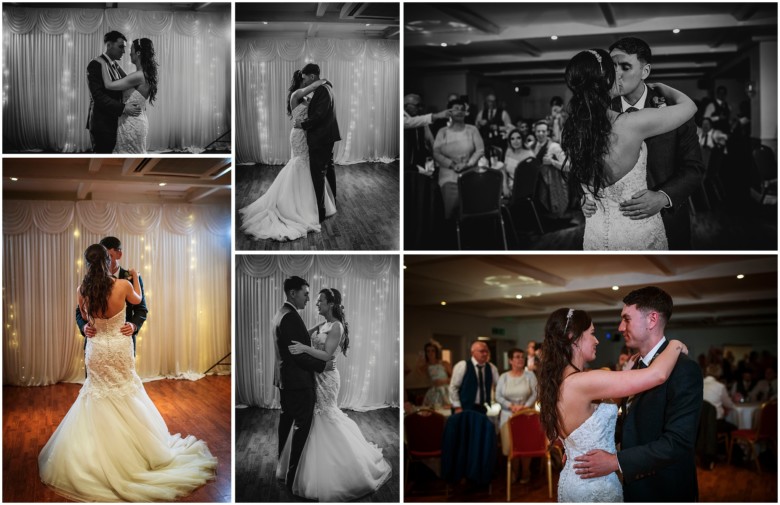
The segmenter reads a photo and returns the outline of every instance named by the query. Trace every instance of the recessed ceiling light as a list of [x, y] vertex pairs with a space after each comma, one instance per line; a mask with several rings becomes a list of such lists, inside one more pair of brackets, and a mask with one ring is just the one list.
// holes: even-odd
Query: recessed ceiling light
[[680, 29], [676, 28], [671, 31], [675, 34], [676, 34], [680, 33]]
[[738, 274], [737, 277], [737, 279], [743, 279], [745, 276], [742, 274]]
[[368, 27], [370, 26], [370, 23], [366, 23], [365, 26]]
[[556, 35], [554, 35], [552, 36], [551, 37], [552, 40], [557, 40], [558, 38], [558, 36]]
[[619, 290], [619, 286], [615, 285], [613, 287], [612, 285], [612, 290], [615, 291]]
[[446, 306], [447, 304], [447, 302], [446, 301], [442, 301], [440, 302], [442, 306]]
[[14, 177], [10, 177], [10, 180], [13, 181], [18, 181], [18, 178]]
[[447, 43], [441, 43], [441, 45], [440, 43], [441, 47], [447, 47]]
[[164, 182], [160, 182], [158, 185], [161, 187], [165, 186], [168, 184]]
[[518, 294], [517, 296], [516, 294], [516, 299], [521, 299], [524, 297], [520, 294]]
[[267, 21], [263, 21], [264, 26], [265, 25], [268, 25], [268, 22]]

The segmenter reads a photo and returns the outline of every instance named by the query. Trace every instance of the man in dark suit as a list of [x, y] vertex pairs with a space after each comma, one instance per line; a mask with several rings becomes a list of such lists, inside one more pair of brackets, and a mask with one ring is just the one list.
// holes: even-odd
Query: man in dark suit
[[[622, 472], [625, 502], [690, 502], [698, 500], [698, 487], [695, 460], [695, 446], [703, 397], [703, 379], [698, 364], [681, 353], [668, 380], [663, 384], [625, 400], [622, 407], [623, 416], [621, 449], [614, 455], [602, 450], [593, 450], [575, 459], [575, 471], [583, 478], [600, 477], [616, 471]], [[669, 295], [658, 287], [646, 287], [631, 292], [625, 297], [620, 328], [628, 346], [639, 351], [641, 358], [635, 365], [640, 368], [648, 366], [668, 345], [664, 332], [665, 326], [671, 316], [673, 303]]]
[[[134, 352], [136, 347], [136, 336], [146, 320], [148, 311], [145, 300], [143, 281], [139, 273], [139, 282], [141, 289], [141, 301], [138, 305], [127, 302], [126, 315], [126, 321], [121, 330], [122, 334], [128, 336], [132, 336]], [[118, 238], [110, 236], [102, 239], [100, 242], [108, 251], [111, 263], [109, 268], [112, 276], [118, 279], [128, 279], [132, 284], [132, 280], [129, 271], [123, 268], [118, 264], [123, 255], [121, 242]], [[96, 332], [96, 328], [91, 324], [84, 320], [78, 306], [76, 308], [76, 321], [79, 329], [82, 335], [88, 338], [95, 336]]]
[[[643, 219], [661, 213], [670, 249], [675, 250], [691, 249], [691, 234], [688, 201], [691, 194], [699, 188], [704, 174], [704, 167], [695, 124], [692, 118], [677, 129], [645, 140], [648, 149], [647, 178], [648, 189], [635, 194], [631, 199], [621, 204], [621, 212], [633, 219]], [[650, 48], [643, 40], [628, 36], [612, 44], [610, 51], [615, 66], [617, 87], [619, 96], [613, 99], [611, 107], [615, 112], [633, 112], [647, 107], [661, 108], [666, 106], [665, 99], [645, 84], [645, 80], [650, 74], [652, 55]], [[583, 205], [583, 213], [588, 217], [596, 211], [595, 201], [586, 201]]]
[[281, 455], [294, 422], [295, 424], [286, 479], [286, 486], [291, 492], [298, 464], [312, 424], [316, 397], [314, 372], [333, 370], [333, 361], [323, 361], [305, 354], [291, 354], [289, 348], [294, 340], [311, 347], [311, 341], [307, 328], [298, 311], [304, 309], [309, 300], [309, 285], [302, 277], [293, 276], [284, 280], [284, 289], [286, 301], [274, 317], [276, 357], [275, 385], [280, 388], [280, 400], [282, 409], [278, 427], [278, 455]]
[[132, 116], [140, 115], [141, 110], [139, 105], [122, 103], [122, 91], [115, 91], [107, 90], [104, 85], [103, 72], [107, 71], [113, 82], [127, 76], [118, 63], [125, 51], [126, 37], [118, 31], [111, 31], [104, 36], [105, 52], [91, 61], [87, 68], [90, 96], [90, 108], [86, 127], [90, 132], [94, 153], [112, 153], [115, 148], [118, 119], [123, 113]]
[[[335, 110], [334, 96], [331, 83], [327, 82], [316, 89], [308, 106], [307, 119], [303, 121], [296, 120], [295, 127], [306, 131], [307, 143], [309, 150], [310, 168], [316, 195], [320, 223], [325, 219], [325, 208], [324, 203], [325, 189], [324, 185], [327, 178], [335, 201], [336, 195], [336, 181], [333, 157], [333, 150], [335, 142], [341, 140]], [[304, 87], [320, 79], [320, 69], [318, 65], [309, 62], [302, 70]]]

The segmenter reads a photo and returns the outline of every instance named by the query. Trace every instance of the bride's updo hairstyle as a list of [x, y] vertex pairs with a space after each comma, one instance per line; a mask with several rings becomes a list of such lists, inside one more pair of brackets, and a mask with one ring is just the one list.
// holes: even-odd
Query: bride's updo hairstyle
[[153, 105], [157, 93], [158, 75], [158, 65], [155, 58], [155, 52], [153, 44], [151, 40], [147, 38], [142, 38], [133, 40], [132, 47], [133, 51], [140, 52], [140, 65], [146, 81], [150, 88], [149, 100], [149, 104]]
[[577, 344], [583, 333], [589, 329], [592, 323], [590, 315], [586, 311], [562, 308], [553, 312], [547, 320], [543, 345], [544, 350], [541, 362], [541, 369], [538, 384], [538, 396], [540, 404], [540, 421], [549, 440], [554, 441], [559, 437], [559, 419], [558, 404], [560, 388], [564, 378], [563, 373], [567, 365], [572, 365], [572, 346]]
[[600, 197], [599, 193], [607, 184], [603, 162], [603, 158], [608, 154], [610, 145], [609, 141], [612, 127], [608, 113], [611, 101], [610, 92], [615, 82], [615, 74], [614, 65], [608, 52], [602, 49], [592, 49], [579, 52], [568, 63], [565, 72], [566, 84], [573, 94], [567, 106], [568, 118], [563, 126], [561, 145], [569, 160], [570, 166], [569, 176], [577, 194], [583, 195], [582, 184], [591, 187], [596, 198]]
[[348, 324], [345, 319], [344, 308], [342, 301], [342, 296], [340, 292], [334, 288], [325, 288], [318, 293], [325, 295], [327, 302], [333, 304], [332, 313], [335, 318], [342, 323], [344, 330], [344, 338], [341, 345], [342, 352], [345, 356], [349, 345], [348, 328]]
[[296, 70], [293, 75], [290, 86], [288, 89], [287, 102], [287, 110], [288, 116], [292, 116], [292, 109], [290, 104], [290, 100], [291, 96], [295, 91], [299, 89], [303, 81], [303, 74], [301, 70]]
[[110, 257], [106, 248], [100, 244], [93, 244], [87, 248], [84, 254], [84, 259], [86, 264], [87, 270], [79, 290], [86, 303], [88, 315], [92, 317], [105, 316], [108, 308], [108, 299], [112, 288], [113, 282], [110, 276]]

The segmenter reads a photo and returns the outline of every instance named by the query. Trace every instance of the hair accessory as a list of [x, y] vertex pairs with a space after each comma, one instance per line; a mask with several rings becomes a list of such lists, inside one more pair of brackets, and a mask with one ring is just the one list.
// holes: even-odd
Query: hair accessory
[[602, 63], [602, 57], [594, 50], [586, 50], [590, 53], [594, 55], [594, 56], [597, 60], [600, 66]]
[[567, 315], [567, 321], [563, 331], [564, 335], [565, 336], [572, 317], [574, 313], [574, 309], [569, 308]]

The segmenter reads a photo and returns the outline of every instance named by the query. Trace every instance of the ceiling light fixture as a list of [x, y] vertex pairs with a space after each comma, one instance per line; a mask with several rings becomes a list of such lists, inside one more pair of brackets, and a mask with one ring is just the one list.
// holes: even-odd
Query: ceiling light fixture
[[554, 35], [552, 36], [551, 37], [552, 40], [557, 40], [558, 38], [558, 36], [556, 35]]
[[268, 25], [268, 22], [266, 21], [261, 22], [265, 25]]
[[680, 29], [676, 28], [671, 31], [675, 34], [676, 34], [680, 33]]
[[10, 177], [10, 180], [13, 181], [18, 181], [18, 178], [14, 177]]
[[615, 285], [613, 285], [612, 288], [613, 291], [615, 291], [619, 290], [619, 286]]
[[368, 27], [370, 26], [370, 23], [366, 23], [365, 26]]
[[737, 279], [743, 279], [745, 276], [742, 274], [738, 274], [737, 277]]
[[163, 187], [167, 185], [168, 184], [164, 182], [160, 182], [158, 185], [161, 187]]
[[447, 302], [446, 301], [442, 301], [440, 302], [442, 306], [446, 306], [447, 304]]
[[447, 43], [441, 43], [441, 45], [440, 43], [441, 47], [447, 47]]
[[520, 294], [519, 294], [514, 297], [517, 299], [521, 299], [524, 297]]

